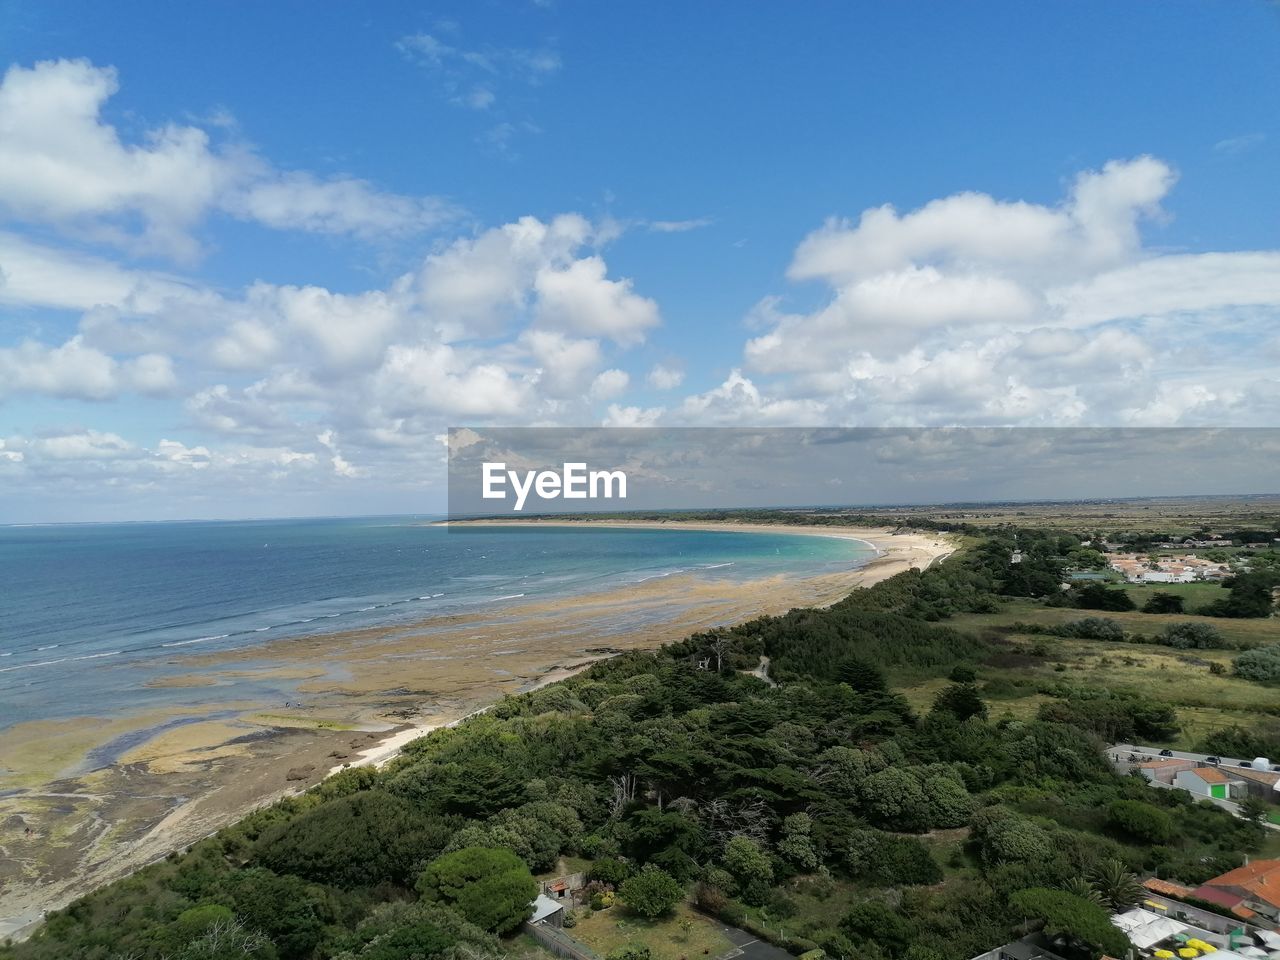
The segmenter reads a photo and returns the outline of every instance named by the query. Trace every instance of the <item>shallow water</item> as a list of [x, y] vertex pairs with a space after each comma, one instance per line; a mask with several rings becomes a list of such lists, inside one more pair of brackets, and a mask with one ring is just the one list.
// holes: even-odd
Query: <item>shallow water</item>
[[[713, 579], [752, 579], [776, 575], [811, 576], [848, 568], [873, 557], [872, 548], [857, 541], [788, 534], [688, 530], [475, 527], [462, 531], [431, 525], [427, 517], [0, 527], [0, 729], [19, 722], [89, 715], [114, 716], [158, 707], [225, 703], [231, 699], [285, 701], [293, 690], [292, 681], [260, 675], [198, 688], [148, 687], [150, 681], [193, 672], [186, 655], [247, 648], [283, 638], [418, 621], [438, 615], [492, 612], [494, 619], [516, 617], [523, 602], [586, 594], [682, 573]], [[637, 626], [624, 617], [603, 631]]]

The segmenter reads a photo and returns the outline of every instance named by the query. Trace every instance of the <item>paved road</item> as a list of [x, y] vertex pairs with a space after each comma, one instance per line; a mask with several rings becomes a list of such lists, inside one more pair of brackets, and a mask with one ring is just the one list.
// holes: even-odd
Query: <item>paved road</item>
[[738, 949], [743, 960], [794, 960], [793, 956], [784, 950], [758, 938], [753, 934], [735, 927], [722, 926], [721, 931]]
[[[1123, 743], [1107, 746], [1107, 752], [1113, 757], [1118, 753], [1122, 761], [1131, 753], [1157, 760], [1171, 758], [1161, 756], [1159, 748]], [[1171, 751], [1173, 759], [1180, 759], [1207, 762], [1207, 755], [1181, 751]], [[1244, 759], [1251, 763], [1254, 758], [1236, 758], [1223, 756], [1219, 758], [1220, 765], [1224, 767], [1239, 766]]]

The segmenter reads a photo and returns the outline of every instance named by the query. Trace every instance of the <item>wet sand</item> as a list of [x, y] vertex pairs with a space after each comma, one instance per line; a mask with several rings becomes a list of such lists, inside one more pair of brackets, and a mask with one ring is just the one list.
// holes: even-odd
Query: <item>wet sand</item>
[[[811, 578], [776, 577], [739, 582], [678, 575], [579, 597], [523, 602], [503, 611], [439, 617], [417, 623], [276, 641], [248, 649], [182, 658], [192, 672], [162, 681], [167, 687], [206, 687], [222, 679], [268, 673], [297, 681], [297, 699], [288, 705], [240, 702], [220, 705], [216, 716], [178, 711], [138, 717], [23, 724], [5, 731], [5, 758], [0, 767], [0, 938], [27, 933], [45, 909], [52, 909], [225, 826], [255, 808], [312, 785], [342, 766], [385, 762], [410, 740], [483, 709], [502, 697], [556, 681], [622, 650], [660, 646], [696, 631], [802, 606], [825, 605], [913, 566], [924, 567], [953, 548], [938, 535], [772, 525], [679, 524], [687, 528], [832, 536], [865, 540], [881, 554], [861, 567]], [[105, 759], [100, 750], [123, 740], [128, 747]], [[106, 765], [84, 772], [95, 749]], [[608, 525], [670, 528], [675, 525], [612, 522]]]

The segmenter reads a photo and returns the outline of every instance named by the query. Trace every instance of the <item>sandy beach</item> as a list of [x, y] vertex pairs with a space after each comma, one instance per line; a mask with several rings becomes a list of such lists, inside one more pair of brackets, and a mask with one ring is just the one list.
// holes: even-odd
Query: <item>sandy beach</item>
[[[860, 566], [810, 578], [780, 576], [748, 581], [711, 580], [687, 573], [576, 597], [524, 601], [501, 612], [441, 616], [415, 623], [274, 641], [247, 649], [184, 657], [192, 672], [164, 680], [166, 687], [207, 687], [223, 678], [272, 672], [297, 681], [298, 698], [288, 704], [240, 702], [223, 705], [217, 717], [173, 712], [124, 719], [86, 716], [75, 720], [17, 725], [5, 731], [5, 757], [0, 766], [0, 938], [28, 932], [44, 912], [221, 828], [253, 809], [312, 785], [342, 766], [383, 763], [413, 739], [483, 709], [503, 697], [565, 678], [597, 660], [629, 649], [658, 647], [695, 631], [799, 607], [831, 604], [854, 590], [913, 567], [924, 568], [954, 548], [942, 535], [904, 531], [750, 524], [628, 522], [612, 520], [601, 526], [704, 529], [859, 539], [875, 547], [878, 557]], [[85, 756], [133, 731], [128, 746], [106, 765], [83, 773]]]

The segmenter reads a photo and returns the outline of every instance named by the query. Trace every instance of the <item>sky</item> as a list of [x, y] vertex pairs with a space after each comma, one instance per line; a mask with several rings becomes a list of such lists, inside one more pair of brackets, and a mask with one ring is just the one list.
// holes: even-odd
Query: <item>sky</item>
[[1280, 199], [1280, 5], [1264, 0], [921, 2], [590, 3], [585, 0], [260, 4], [0, 1], [0, 522], [436, 512], [445, 509], [445, 433], [455, 426], [994, 426], [1071, 427], [1274, 426], [1280, 403]]

